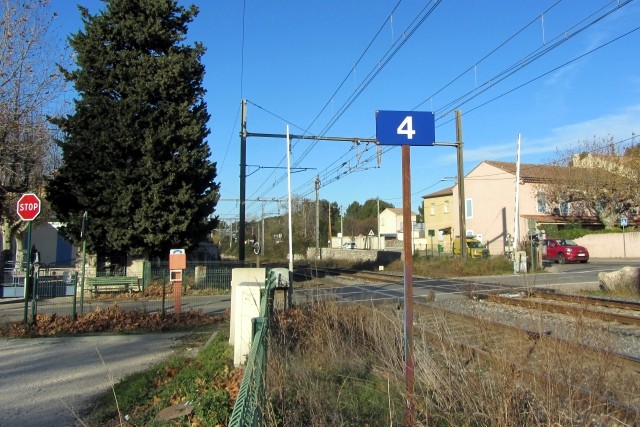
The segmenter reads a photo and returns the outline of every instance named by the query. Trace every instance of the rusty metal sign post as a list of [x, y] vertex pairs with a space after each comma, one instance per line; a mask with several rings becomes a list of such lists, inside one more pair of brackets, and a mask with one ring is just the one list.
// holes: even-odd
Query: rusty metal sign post
[[376, 111], [376, 140], [379, 145], [402, 145], [402, 182], [403, 204], [404, 296], [404, 341], [405, 363], [406, 409], [405, 413], [407, 426], [415, 426], [414, 383], [413, 321], [412, 251], [413, 226], [411, 212], [411, 183], [410, 150], [411, 145], [428, 146], [435, 145], [435, 123], [434, 114], [429, 112], [393, 111]]

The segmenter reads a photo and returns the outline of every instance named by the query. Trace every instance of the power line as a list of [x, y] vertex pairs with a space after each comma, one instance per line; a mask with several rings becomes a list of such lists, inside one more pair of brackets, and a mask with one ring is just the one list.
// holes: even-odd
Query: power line
[[[568, 65], [577, 60], [602, 48], [617, 40], [621, 39], [638, 30], [638, 27], [632, 30], [582, 55], [557, 67], [552, 70], [537, 77], [524, 84], [519, 86], [472, 109], [467, 111], [465, 114], [467, 114], [498, 99], [503, 96], [514, 91], [559, 69]], [[608, 11], [604, 14], [597, 17], [586, 25], [573, 32], [569, 38], [567, 35], [567, 39], [573, 37], [608, 16], [612, 13], [629, 4], [632, 0], [627, 0], [626, 2], [620, 3], [613, 9]], [[564, 41], [555, 43], [552, 47], [548, 47], [541, 52], [536, 53], [539, 49], [539, 48], [527, 56], [531, 60], [527, 60], [525, 65], [519, 67], [500, 80], [502, 80], [519, 70], [530, 64], [533, 60], [532, 58], [538, 59], [540, 56], [545, 54], [556, 47], [560, 44], [564, 43]], [[465, 99], [450, 110], [441, 114], [437, 119], [442, 119], [447, 114], [454, 109], [458, 108], [477, 96], [477, 95], [471, 98], [465, 98], [464, 95], [457, 100]], [[537, 20], [536, 18], [516, 33], [517, 34]], [[513, 65], [503, 72], [498, 74], [498, 76], [502, 75], [515, 65]], [[485, 87], [488, 83], [492, 83], [492, 79], [484, 83]], [[557, 2], [552, 7], [547, 9], [547, 12], [557, 5]], [[440, 126], [453, 120], [451, 119], [439, 125]], [[584, 22], [588, 19], [586, 18], [578, 22], [580, 23]], [[481, 93], [489, 89], [493, 84], [489, 87], [485, 88]], [[596, 13], [604, 10], [605, 7], [599, 9]], [[570, 28], [574, 28], [579, 24], [575, 24]], [[588, 17], [592, 17], [596, 14], [593, 13]], [[560, 35], [552, 39], [552, 40], [556, 40]], [[498, 49], [495, 49], [491, 52], [494, 52]], [[450, 84], [449, 82], [446, 86]]]
[[[339, 110], [332, 118], [330, 123], [326, 125], [319, 134], [324, 136], [333, 125], [345, 112], [380, 72], [391, 60], [435, 9], [440, 4], [441, 0], [436, 0], [430, 8], [428, 6], [430, 2], [421, 10], [404, 32], [404, 37], [395, 41], [375, 67], [368, 73], [366, 83], [361, 83], [358, 90], [357, 88]], [[314, 142], [305, 150], [298, 160], [294, 161], [294, 166], [298, 165], [316, 146], [318, 142]], [[387, 18], [356, 63], [358, 64], [373, 42], [377, 38], [389, 19]], [[274, 182], [272, 188], [280, 182], [284, 180], [284, 176]], [[391, 12], [390, 16], [395, 12], [400, 3], [399, 1]], [[351, 71], [337, 89], [341, 88], [351, 73]], [[322, 110], [322, 112], [333, 99], [333, 95]], [[321, 113], [320, 112], [314, 121], [315, 122]], [[291, 148], [295, 147], [295, 141]], [[351, 69], [355, 69], [355, 65]], [[281, 163], [285, 160], [281, 160]]]
[[[606, 17], [632, 2], [634, 0], [628, 0], [602, 15], [598, 16], [587, 24], [570, 33], [564, 32], [564, 37], [560, 38], [557, 42], [547, 45], [544, 49], [536, 49], [524, 58], [514, 63], [499, 73], [485, 81], [479, 88], [469, 91], [435, 111], [440, 113], [438, 119], [457, 109], [506, 79], [545, 55], [586, 30]], [[555, 69], [561, 68], [580, 58], [585, 56], [610, 43], [607, 43], [595, 49], [593, 49], [577, 58], [562, 65]], [[615, 39], [612, 42], [621, 38], [637, 30], [637, 28]], [[546, 73], [533, 80], [538, 79], [549, 73]]]
[[[529, 54], [526, 58], [525, 64], [513, 64], [494, 77], [502, 81], [514, 74], [565, 42], [567, 40], [560, 40], [546, 46], [544, 49], [538, 48]], [[467, 114], [480, 108], [488, 104], [557, 70], [570, 64], [575, 61], [608, 45], [613, 42], [626, 36], [640, 29], [636, 28], [584, 54], [553, 69], [486, 102], [467, 111]], [[347, 174], [364, 168], [349, 168], [344, 172], [339, 172], [341, 168], [347, 165], [349, 161], [339, 161], [352, 154], [352, 149], [345, 153], [337, 160], [333, 162], [322, 171], [320, 173], [328, 176], [335, 173], [335, 178], [326, 178], [322, 180], [322, 187], [326, 186], [338, 180], [343, 176]], [[352, 94], [324, 128], [323, 132], [331, 128], [336, 122], [352, 104], [355, 100], [366, 88], [370, 82], [378, 74], [371, 72], [369, 76], [372, 76], [368, 83], [363, 82]], [[488, 80], [476, 90], [468, 92], [445, 106], [453, 108], [453, 104], [457, 102], [458, 106], [463, 105], [495, 86], [495, 81]], [[615, 8], [597, 17], [587, 24], [572, 32], [570, 37], [565, 39], [573, 38], [593, 25], [617, 10], [629, 4], [633, 0], [631, 0], [621, 3]], [[489, 56], [498, 50], [503, 45], [501, 44], [480, 60], [461, 74], [458, 78], [468, 72]], [[537, 17], [508, 39], [503, 44], [507, 42], [533, 23], [537, 21]], [[360, 164], [366, 164], [374, 158], [373, 156], [367, 158], [358, 160]], [[321, 111], [323, 112], [335, 96], [335, 92]], [[302, 155], [305, 156], [316, 146], [313, 143], [313, 147], [308, 148]], [[580, 23], [586, 22], [586, 18], [569, 28], [573, 29]], [[559, 3], [557, 2], [545, 11], [545, 14]], [[453, 81], [434, 94], [439, 93], [452, 83]], [[431, 98], [424, 99], [416, 108]], [[442, 119], [447, 113], [445, 112], [437, 118]], [[388, 147], [382, 152], [384, 152], [397, 147]], [[277, 179], [271, 188], [274, 188], [279, 181]], [[383, 57], [383, 59], [388, 55], [391, 50], [388, 50]], [[557, 35], [552, 41], [557, 39], [563, 35]], [[396, 50], [393, 54], [394, 55], [401, 46], [398, 46]], [[320, 114], [313, 120], [314, 124]], [[471, 97], [467, 98], [469, 94], [475, 94]], [[347, 77], [338, 88], [340, 89]], [[604, 7], [598, 10], [600, 11], [604, 10]], [[389, 60], [394, 56], [391, 56], [387, 59]], [[297, 161], [302, 161], [302, 157]], [[592, 13], [590, 17], [595, 16]]]

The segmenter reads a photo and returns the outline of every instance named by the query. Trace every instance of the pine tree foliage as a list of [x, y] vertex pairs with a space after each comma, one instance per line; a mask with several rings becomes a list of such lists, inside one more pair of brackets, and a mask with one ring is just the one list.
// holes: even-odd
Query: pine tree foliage
[[187, 24], [198, 14], [197, 8], [178, 6], [176, 0], [104, 0], [106, 9], [92, 16], [86, 8], [80, 7], [85, 29], [69, 37], [70, 45], [77, 54], [76, 69], [64, 71], [78, 93], [73, 114], [53, 119], [65, 134], [60, 142], [63, 154], [63, 165], [48, 185], [48, 195], [59, 220], [67, 225], [62, 231], [75, 242], [79, 241], [82, 213], [88, 211], [87, 242], [89, 249], [101, 254], [116, 253], [163, 255], [172, 247], [193, 247], [216, 226], [217, 220], [210, 220], [219, 197], [215, 163], [209, 161], [210, 151], [205, 139], [209, 132], [206, 126], [209, 116], [203, 98], [205, 91], [202, 85], [204, 70], [201, 60], [205, 50], [202, 44], [186, 45]]

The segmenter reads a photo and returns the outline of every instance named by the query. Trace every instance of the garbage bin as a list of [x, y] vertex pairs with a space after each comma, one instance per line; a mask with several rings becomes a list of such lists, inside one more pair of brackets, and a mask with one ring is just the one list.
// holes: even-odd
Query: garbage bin
[[438, 248], [438, 252], [440, 255], [443, 251], [443, 246], [442, 244], [438, 244], [437, 250]]

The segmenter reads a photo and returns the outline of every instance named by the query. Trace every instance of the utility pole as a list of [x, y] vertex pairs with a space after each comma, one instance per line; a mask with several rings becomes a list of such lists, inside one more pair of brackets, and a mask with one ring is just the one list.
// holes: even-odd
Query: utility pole
[[377, 198], [377, 228], [378, 240], [377, 249], [378, 251], [381, 250], [380, 243], [380, 204], [379, 195]]
[[260, 254], [264, 256], [264, 250], [265, 230], [265, 218], [264, 203], [262, 203], [262, 223], [260, 241]]
[[246, 125], [247, 121], [246, 112], [246, 100], [241, 100], [241, 131], [240, 136], [241, 140], [240, 163], [240, 202], [238, 236], [238, 260], [242, 263], [245, 259], [244, 247], [245, 243], [245, 210], [246, 188], [246, 148], [247, 130]]
[[328, 223], [328, 248], [332, 249], [332, 236], [331, 217], [331, 203], [329, 203], [328, 210], [328, 218], [329, 216]]
[[464, 186], [463, 150], [462, 124], [461, 117], [461, 110], [455, 110], [456, 122], [456, 137], [458, 176], [458, 187], [459, 209], [460, 235], [460, 240], [461, 256], [463, 260], [467, 259], [466, 226], [466, 214], [465, 210], [466, 206]]
[[316, 252], [315, 256], [317, 260], [320, 254], [319, 245], [319, 197], [320, 181], [319, 176], [316, 175], [315, 182], [316, 207], [315, 228], [315, 232]]
[[514, 251], [513, 257], [514, 256], [517, 249], [517, 245], [520, 240], [520, 232], [519, 225], [520, 221], [519, 202], [520, 178], [520, 156], [521, 140], [521, 136], [522, 135], [518, 134], [517, 148], [516, 171], [515, 194], [515, 203], [514, 226], [514, 234], [513, 236], [514, 242], [512, 251]]
[[466, 203], [465, 199], [464, 182], [463, 151], [462, 122], [461, 118], [462, 114], [460, 110], [455, 110], [456, 126], [456, 142], [435, 142], [433, 146], [452, 146], [457, 148], [457, 175], [458, 197], [458, 206], [460, 233], [461, 254], [462, 260], [467, 259], [466, 240], [466, 215], [465, 211]]
[[343, 244], [343, 220], [344, 214], [341, 205], [340, 210], [341, 219], [340, 226], [340, 248], [342, 248]]

